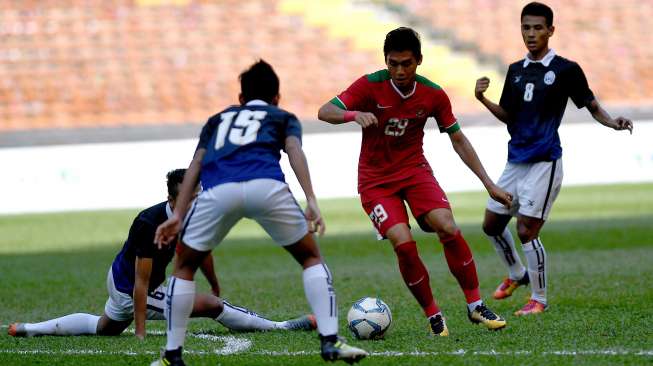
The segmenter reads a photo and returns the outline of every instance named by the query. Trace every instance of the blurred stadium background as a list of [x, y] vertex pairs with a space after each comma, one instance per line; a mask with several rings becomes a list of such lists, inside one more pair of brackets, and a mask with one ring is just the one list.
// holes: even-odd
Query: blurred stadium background
[[[285, 0], [24, 0], [20, 1], [0, 0], [0, 153], [6, 152], [0, 166], [26, 176], [4, 188], [46, 183], [33, 175], [33, 169], [17, 160], [30, 154], [24, 148], [32, 146], [137, 141], [193, 139], [208, 116], [229, 104], [236, 103], [239, 87], [237, 75], [258, 57], [271, 61], [281, 78], [282, 107], [296, 113], [304, 122], [306, 133], [355, 131], [355, 126], [335, 127], [316, 121], [317, 108], [360, 76], [383, 67], [382, 44], [386, 32], [402, 24], [414, 27], [422, 34], [425, 59], [419, 72], [443, 86], [450, 96], [456, 113], [465, 126], [501, 126], [472, 98], [475, 79], [485, 74], [492, 79], [491, 97], [497, 101], [508, 64], [526, 54], [519, 34], [519, 12], [527, 1], [499, 0], [439, 1], [413, 0], [341, 0], [319, 1]], [[554, 10], [556, 31], [551, 45], [559, 54], [579, 62], [586, 72], [592, 89], [613, 115], [624, 114], [636, 121], [636, 130], [653, 115], [653, 52], [647, 32], [653, 16], [653, 1], [621, 0], [548, 0]], [[634, 153], [649, 179], [653, 181], [653, 153], [648, 150]], [[564, 123], [590, 121], [589, 114], [570, 105]], [[38, 161], [51, 167], [56, 156], [47, 154], [48, 150], [30, 150]], [[167, 162], [167, 168], [186, 163], [192, 154], [190, 144], [184, 145], [183, 160]], [[72, 173], [59, 169], [59, 180], [70, 183]], [[112, 164], [110, 147], [104, 158], [96, 164]], [[141, 145], [130, 145], [137, 156]], [[70, 159], [85, 153], [70, 151]], [[505, 139], [493, 144], [504, 149]]]

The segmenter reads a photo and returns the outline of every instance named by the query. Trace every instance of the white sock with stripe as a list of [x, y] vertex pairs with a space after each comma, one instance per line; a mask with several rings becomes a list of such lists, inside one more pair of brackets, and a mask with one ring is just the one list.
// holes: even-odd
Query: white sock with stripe
[[488, 236], [489, 239], [494, 246], [497, 253], [506, 267], [509, 269], [509, 278], [516, 281], [522, 279], [526, 271], [516, 250], [514, 240], [510, 230], [506, 227], [500, 235], [496, 236]]
[[184, 345], [187, 326], [193, 306], [195, 294], [195, 282], [182, 279], [171, 276], [167, 289], [166, 312], [167, 325], [166, 330], [167, 337], [166, 350], [175, 350]]
[[530, 283], [532, 290], [532, 294], [531, 298], [544, 304], [547, 304], [546, 283], [546, 252], [539, 238], [539, 237], [531, 241], [522, 244], [524, 252], [527, 262], [528, 272], [530, 279]]
[[59, 335], [63, 336], [86, 335], [92, 335], [96, 334], [97, 326], [100, 316], [82, 313], [76, 313], [38, 323], [25, 323], [25, 329], [28, 336], [47, 335]]
[[332, 278], [325, 264], [321, 264], [323, 263], [307, 268], [303, 272], [303, 281], [305, 293], [307, 299], [316, 318], [318, 331], [320, 335], [325, 336], [336, 335], [338, 330], [336, 298], [332, 283]]
[[224, 326], [232, 330], [245, 331], [264, 331], [283, 328], [283, 322], [277, 322], [264, 318], [253, 312], [245, 308], [234, 306], [223, 299], [223, 311], [214, 319]]

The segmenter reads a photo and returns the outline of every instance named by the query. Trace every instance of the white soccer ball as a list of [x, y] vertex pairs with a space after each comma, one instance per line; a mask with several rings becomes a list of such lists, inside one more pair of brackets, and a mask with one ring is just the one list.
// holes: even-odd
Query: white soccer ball
[[364, 297], [355, 302], [352, 306], [347, 315], [348, 327], [357, 339], [378, 339], [382, 338], [392, 323], [392, 317], [390, 309], [387, 304], [378, 298]]

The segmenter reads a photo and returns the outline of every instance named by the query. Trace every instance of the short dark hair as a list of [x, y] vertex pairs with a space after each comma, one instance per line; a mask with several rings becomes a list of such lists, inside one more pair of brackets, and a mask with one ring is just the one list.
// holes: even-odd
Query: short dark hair
[[261, 59], [241, 73], [239, 77], [241, 85], [241, 93], [244, 100], [246, 102], [256, 99], [260, 99], [266, 102], [271, 103], [275, 97], [279, 94], [279, 79], [277, 75], [270, 64]]
[[520, 20], [526, 15], [537, 16], [541, 16], [545, 17], [547, 26], [550, 27], [553, 25], [553, 13], [552, 9], [548, 6], [542, 3], [536, 2], [531, 2], [525, 6], [522, 10]]
[[408, 50], [412, 52], [416, 59], [420, 59], [422, 57], [421, 50], [421, 41], [418, 33], [412, 29], [407, 27], [400, 27], [389, 32], [386, 36], [383, 49], [385, 58], [391, 52], [400, 52]]
[[179, 192], [178, 189], [178, 185], [182, 183], [186, 169], [176, 169], [168, 172], [166, 176], [167, 180], [167, 185], [168, 195], [175, 200]]

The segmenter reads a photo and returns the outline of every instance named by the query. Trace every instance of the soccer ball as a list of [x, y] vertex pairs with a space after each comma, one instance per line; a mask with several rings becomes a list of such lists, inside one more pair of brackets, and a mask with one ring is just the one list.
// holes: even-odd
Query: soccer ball
[[348, 327], [357, 339], [378, 339], [382, 338], [391, 325], [392, 319], [391, 311], [387, 304], [378, 298], [364, 297], [355, 302], [352, 306], [347, 315]]

